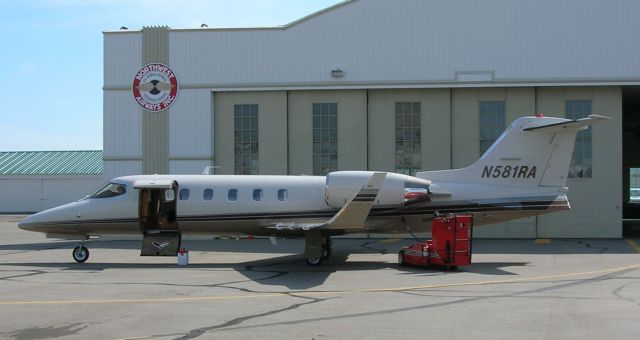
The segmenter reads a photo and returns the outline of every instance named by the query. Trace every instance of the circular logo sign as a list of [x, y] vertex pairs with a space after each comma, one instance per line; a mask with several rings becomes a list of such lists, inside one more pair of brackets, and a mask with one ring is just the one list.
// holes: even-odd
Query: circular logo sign
[[160, 63], [151, 63], [142, 67], [136, 74], [133, 81], [132, 89], [135, 101], [144, 109], [149, 111], [156, 112], [162, 111], [168, 108], [175, 101], [178, 91], [178, 84], [176, 76], [168, 66]]

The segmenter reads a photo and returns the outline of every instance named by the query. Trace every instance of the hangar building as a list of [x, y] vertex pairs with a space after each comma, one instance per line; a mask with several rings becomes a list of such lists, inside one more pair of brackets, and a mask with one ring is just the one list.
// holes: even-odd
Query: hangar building
[[73, 151], [41, 151], [19, 152], [0, 152], [0, 213], [31, 213], [51, 208], [71, 202], [81, 198], [102, 185], [104, 181], [102, 174], [103, 168], [102, 151], [71, 150]]
[[[478, 229], [476, 235], [487, 237], [621, 237], [623, 212], [629, 199], [631, 173], [640, 167], [640, 157], [635, 149], [640, 143], [640, 44], [635, 34], [640, 31], [640, 1], [552, 0], [520, 1], [349, 0], [281, 27], [255, 28], [178, 28], [158, 27], [104, 32], [104, 178], [143, 173], [201, 173], [204, 167], [216, 164], [215, 174], [324, 174], [329, 171], [361, 169], [413, 173], [417, 171], [465, 167], [475, 161], [514, 118], [537, 113], [578, 119], [594, 112], [614, 118], [579, 134], [568, 183], [573, 210]], [[154, 105], [142, 103], [131, 85], [151, 71], [166, 72], [167, 84], [147, 87], [146, 91], [168, 91], [176, 86], [178, 90]]]

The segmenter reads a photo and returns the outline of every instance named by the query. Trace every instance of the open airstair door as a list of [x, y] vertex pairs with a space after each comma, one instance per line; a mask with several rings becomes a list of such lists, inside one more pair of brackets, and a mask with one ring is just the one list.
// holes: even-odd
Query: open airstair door
[[139, 189], [139, 221], [143, 239], [141, 251], [141, 256], [176, 256], [181, 244], [181, 233], [178, 227], [177, 218], [177, 205], [176, 194], [178, 190], [178, 182], [171, 180], [139, 180], [134, 183], [134, 188]]

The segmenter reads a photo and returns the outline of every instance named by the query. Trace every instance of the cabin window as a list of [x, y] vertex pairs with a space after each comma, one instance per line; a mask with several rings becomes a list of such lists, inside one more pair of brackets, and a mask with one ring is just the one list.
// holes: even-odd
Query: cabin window
[[238, 197], [238, 190], [236, 189], [230, 189], [228, 192], [228, 200], [234, 202], [232, 201], [237, 201]]
[[212, 201], [213, 199], [213, 190], [211, 189], [205, 189], [203, 193], [203, 199], [206, 201]]
[[164, 194], [165, 196], [165, 201], [169, 202], [173, 202], [175, 199], [175, 191], [172, 189], [167, 189]]
[[121, 184], [113, 183], [108, 183], [97, 190], [93, 193], [89, 195], [89, 198], [105, 198], [114, 197], [122, 195], [126, 193], [126, 186]]
[[337, 103], [315, 103], [312, 105], [313, 129], [313, 174], [323, 176], [330, 172], [338, 170], [338, 152], [337, 121], [338, 107]]
[[414, 175], [421, 166], [421, 102], [396, 102], [395, 107], [395, 166], [396, 172], [408, 175]]
[[253, 200], [256, 201], [261, 201], [263, 196], [263, 190], [261, 189], [254, 189], [253, 192]]
[[182, 201], [187, 201], [189, 198], [189, 193], [190, 195], [189, 189], [184, 188], [179, 191], [179, 199]]
[[505, 101], [480, 101], [479, 105], [480, 133], [480, 155], [484, 154], [505, 130]]
[[288, 196], [288, 191], [285, 189], [282, 189], [278, 190], [278, 200], [281, 201], [286, 201]]
[[[585, 130], [578, 131], [570, 165], [569, 178], [592, 178], [592, 127], [590, 126]], [[574, 120], [588, 117], [591, 113], [592, 109], [592, 104], [591, 100], [568, 100], [566, 103], [566, 118]]]

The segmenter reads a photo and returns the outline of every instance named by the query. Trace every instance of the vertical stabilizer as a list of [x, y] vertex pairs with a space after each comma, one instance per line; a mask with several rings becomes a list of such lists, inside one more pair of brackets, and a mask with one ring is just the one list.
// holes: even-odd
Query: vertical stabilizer
[[610, 118], [591, 114], [588, 118], [573, 120], [550, 117], [523, 117], [514, 121], [478, 161], [466, 168], [451, 170], [419, 172], [417, 177], [435, 181], [446, 181], [481, 183], [487, 183], [505, 185], [519, 185], [561, 187], [565, 187], [577, 132], [587, 128], [590, 124]]

